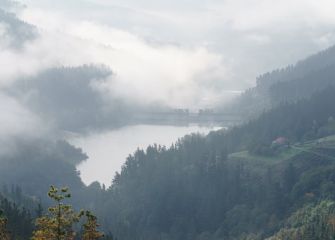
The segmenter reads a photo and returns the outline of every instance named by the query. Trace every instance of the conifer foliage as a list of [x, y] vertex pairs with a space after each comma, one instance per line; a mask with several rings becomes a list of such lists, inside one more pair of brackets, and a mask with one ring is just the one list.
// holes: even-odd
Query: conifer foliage
[[10, 240], [9, 231], [8, 233], [7, 226], [7, 220], [4, 216], [3, 218], [3, 213], [4, 212], [0, 211], [0, 239], [3, 240]]
[[90, 211], [86, 211], [85, 214], [85, 218], [86, 216], [87, 220], [85, 224], [84, 222], [83, 229], [84, 227], [83, 240], [88, 240], [99, 239], [103, 237], [104, 235], [96, 229], [100, 226], [99, 225], [97, 222], [97, 217], [93, 215]]
[[78, 213], [73, 210], [72, 206], [64, 203], [65, 200], [71, 198], [71, 195], [68, 188], [63, 188], [59, 189], [51, 185], [48, 195], [55, 203], [55, 205], [48, 208], [48, 213], [44, 216], [41, 217], [36, 220], [36, 229], [33, 234], [32, 240], [73, 240], [77, 238], [79, 234], [74, 231], [75, 224], [79, 223], [82, 217], [86, 215], [87, 221], [83, 225], [84, 230], [82, 234], [82, 239], [87, 240], [93, 240], [100, 239], [104, 235], [97, 230], [98, 225], [97, 222], [97, 218], [93, 214], [88, 211], [83, 211], [83, 210]]

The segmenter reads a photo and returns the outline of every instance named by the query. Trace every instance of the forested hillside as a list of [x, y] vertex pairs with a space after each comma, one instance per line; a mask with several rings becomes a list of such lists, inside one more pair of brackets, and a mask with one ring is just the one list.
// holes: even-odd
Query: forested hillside
[[15, 97], [21, 103], [26, 106], [32, 111], [44, 119], [47, 123], [65, 131], [80, 132], [86, 131], [93, 127], [101, 129], [104, 128], [113, 128], [121, 126], [129, 123], [124, 119], [129, 119], [132, 106], [117, 98], [107, 97], [103, 95], [101, 85], [105, 84], [107, 78], [111, 78], [113, 74], [111, 70], [104, 66], [85, 65], [78, 67], [72, 67], [52, 68], [42, 72], [36, 76], [28, 78], [19, 79], [7, 87], [6, 92], [11, 96]]
[[[330, 88], [309, 99], [277, 107], [245, 125], [228, 130], [213, 132], [206, 137], [195, 135], [185, 137], [170, 148], [151, 146], [145, 151], [140, 150], [128, 158], [121, 173], [116, 175], [112, 187], [108, 190], [106, 200], [100, 212], [104, 225], [121, 239], [264, 239], [271, 236], [294, 220], [298, 210], [308, 215], [305, 211], [311, 211], [322, 200], [335, 201], [333, 172], [335, 167], [335, 145], [334, 138], [323, 138], [335, 133], [335, 123], [332, 117], [335, 113], [335, 88]], [[289, 144], [282, 147], [273, 146], [273, 140], [280, 136], [289, 139]], [[334, 236], [334, 229], [325, 221], [321, 223], [328, 226], [330, 236]], [[319, 223], [319, 216], [306, 222]], [[318, 234], [323, 230], [319, 228], [309, 234]], [[302, 235], [307, 234], [303, 228], [298, 230]], [[313, 235], [311, 239], [333, 239], [331, 238], [319, 238]], [[297, 221], [298, 226], [305, 223]], [[330, 213], [329, 218], [334, 216]]]
[[334, 77], [335, 55], [335, 48], [334, 46], [300, 61], [294, 65], [287, 66], [286, 68], [278, 69], [262, 75], [257, 78], [256, 86], [247, 90], [229, 104], [224, 109], [227, 111], [238, 113], [248, 118], [256, 117], [265, 110], [267, 110], [284, 102], [293, 102], [301, 99], [308, 98], [315, 93], [329, 86], [333, 86], [335, 82]]
[[[15, 191], [15, 198], [9, 199], [1, 195], [0, 196], [0, 239], [7, 239], [2, 235], [6, 232], [10, 233], [12, 239], [22, 240], [29, 239], [34, 228], [33, 219], [37, 216], [38, 208], [38, 204], [35, 205], [36, 209], [31, 210], [24, 207], [27, 202], [23, 202], [22, 195]], [[3, 219], [6, 218], [6, 220]]]

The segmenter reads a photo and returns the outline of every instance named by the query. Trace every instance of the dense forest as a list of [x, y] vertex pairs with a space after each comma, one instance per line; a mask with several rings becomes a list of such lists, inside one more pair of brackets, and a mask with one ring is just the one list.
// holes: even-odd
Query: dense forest
[[[305, 211], [314, 211], [313, 208], [333, 206], [335, 184], [333, 176], [335, 155], [334, 141], [323, 138], [335, 133], [335, 122], [332, 117], [335, 113], [333, 102], [335, 101], [335, 88], [329, 88], [309, 99], [280, 106], [266, 113], [245, 125], [217, 132], [213, 132], [206, 137], [195, 135], [187, 136], [169, 148], [152, 146], [145, 151], [140, 150], [128, 158], [121, 173], [115, 176], [113, 185], [107, 192], [107, 200], [103, 206], [104, 211], [110, 210], [102, 214], [104, 223], [122, 239], [264, 239], [274, 234], [295, 218], [296, 210], [309, 217]], [[273, 142], [279, 135], [289, 139], [290, 144], [283, 146], [273, 146]], [[307, 234], [304, 229], [293, 229], [303, 235]], [[311, 239], [332, 239], [313, 236]], [[318, 145], [316, 139], [323, 139], [323, 143]], [[329, 229], [331, 236], [334, 237], [333, 229]], [[316, 218], [309, 221], [321, 221]], [[326, 204], [322, 200], [331, 201]], [[327, 221], [319, 224], [327, 225]], [[300, 224], [297, 219], [295, 224]]]
[[223, 111], [234, 112], [242, 115], [248, 119], [257, 117], [260, 114], [265, 110], [267, 110], [284, 102], [291, 102], [310, 97], [314, 93], [334, 84], [335, 47], [333, 46], [327, 49], [298, 62], [294, 65], [290, 65], [284, 68], [278, 69], [264, 74], [258, 77], [256, 83], [255, 87], [248, 89], [230, 103], [222, 108]]
[[[71, 205], [66, 202], [72, 195], [67, 187], [59, 188], [51, 185], [48, 192], [48, 196], [53, 204], [54, 205], [48, 207], [47, 211], [43, 211], [40, 202], [34, 216], [31, 215], [29, 211], [22, 207], [1, 196], [0, 206], [3, 210], [0, 211], [0, 240], [21, 239], [44, 240], [55, 239], [59, 240], [63, 239], [70, 240], [93, 240], [97, 239], [106, 240], [112, 240], [113, 236], [99, 231], [99, 225], [97, 221], [97, 217], [90, 211], [81, 209], [80, 211], [76, 211]], [[21, 201], [24, 196], [16, 188], [14, 193], [16, 197], [20, 196]]]

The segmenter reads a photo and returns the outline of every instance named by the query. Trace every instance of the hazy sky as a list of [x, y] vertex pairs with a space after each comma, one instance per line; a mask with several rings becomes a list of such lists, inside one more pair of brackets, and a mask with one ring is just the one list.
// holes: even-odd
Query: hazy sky
[[[113, 94], [128, 98], [136, 97], [144, 102], [161, 101], [169, 103], [172, 107], [211, 106], [230, 98], [240, 91], [254, 85], [256, 76], [266, 71], [292, 63], [312, 53], [332, 45], [335, 40], [334, 30], [335, 17], [331, 10], [335, 7], [334, 1], [324, 0], [317, 1], [309, 0], [285, 0], [281, 1], [267, 0], [172, 0], [168, 1], [134, 0], [20, 0], [28, 7], [18, 14], [21, 18], [39, 28], [41, 37], [30, 46], [28, 58], [37, 59], [37, 63], [31, 66], [35, 69], [55, 65], [79, 65], [85, 63], [103, 63], [111, 67], [116, 74], [108, 86]], [[35, 65], [42, 62], [38, 67]]]
[[40, 120], [19, 102], [1, 91], [2, 87], [6, 87], [21, 78], [35, 76], [48, 69], [61, 66], [79, 66], [85, 64], [104, 64], [111, 68], [113, 75], [103, 83], [102, 92], [115, 98], [128, 99], [146, 104], [156, 102], [167, 104], [172, 107], [212, 107], [220, 104], [245, 89], [253, 86], [257, 75], [294, 62], [331, 45], [335, 42], [334, 30], [335, 16], [332, 11], [335, 7], [335, 2], [328, 0], [284, 0], [280, 1], [268, 0], [191, 0], [173, 0], [167, 1], [135, 0], [19, 0], [27, 7], [9, 7], [8, 0], [0, 0], [0, 6], [15, 13], [18, 18], [31, 25], [25, 25], [13, 17], [0, 12], [0, 64], [0, 101], [7, 103], [2, 107], [8, 114], [0, 120], [3, 127], [22, 120], [15, 117], [21, 114], [26, 116], [38, 126]]

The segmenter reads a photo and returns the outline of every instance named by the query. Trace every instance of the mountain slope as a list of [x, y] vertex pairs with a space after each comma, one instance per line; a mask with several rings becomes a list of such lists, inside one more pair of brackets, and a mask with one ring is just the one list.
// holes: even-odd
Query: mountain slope
[[248, 118], [257, 116], [264, 111], [285, 102], [292, 101], [296, 101], [301, 99], [308, 98], [315, 93], [335, 84], [335, 45], [325, 50], [295, 64], [282, 69], [278, 69], [262, 75], [258, 77], [256, 86], [244, 92], [225, 108], [226, 111], [237, 113]]
[[[330, 137], [328, 141], [321, 137], [325, 128], [335, 130], [334, 123], [335, 108], [332, 104], [335, 100], [335, 88], [330, 88], [310, 99], [277, 107], [264, 114], [259, 118], [245, 125], [226, 131], [213, 132], [206, 137], [195, 135], [187, 136], [168, 149], [160, 146], [151, 146], [145, 151], [140, 150], [128, 158], [120, 174], [116, 175], [113, 185], [107, 193], [106, 201], [102, 203], [98, 211], [106, 228], [111, 230], [120, 239], [170, 239], [174, 240], [197, 239], [263, 239], [276, 233], [289, 219], [292, 214], [307, 204], [315, 204], [324, 199], [335, 200], [333, 190], [335, 179], [332, 174], [335, 167], [335, 142]], [[270, 145], [277, 136], [286, 136], [291, 142], [289, 147], [275, 148]], [[248, 151], [244, 156], [232, 153], [238, 150]]]

